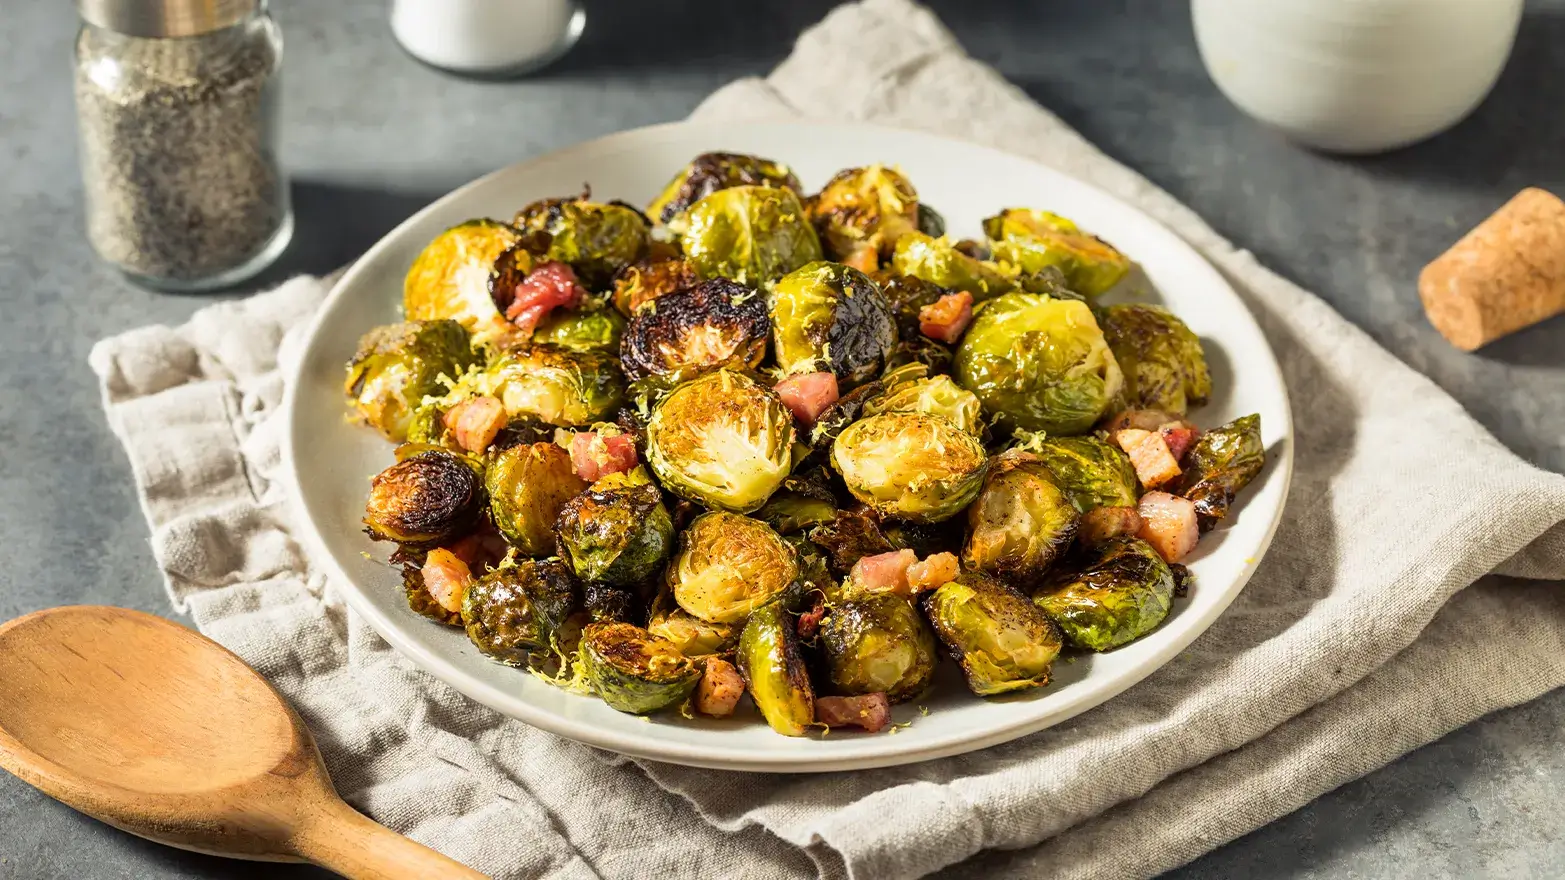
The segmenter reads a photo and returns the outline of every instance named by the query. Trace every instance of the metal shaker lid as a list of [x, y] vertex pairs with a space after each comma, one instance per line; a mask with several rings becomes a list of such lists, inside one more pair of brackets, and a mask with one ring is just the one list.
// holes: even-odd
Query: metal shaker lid
[[82, 18], [89, 23], [108, 30], [132, 36], [150, 38], [168, 38], [192, 36], [217, 30], [237, 24], [265, 7], [265, 0], [77, 0], [77, 8]]

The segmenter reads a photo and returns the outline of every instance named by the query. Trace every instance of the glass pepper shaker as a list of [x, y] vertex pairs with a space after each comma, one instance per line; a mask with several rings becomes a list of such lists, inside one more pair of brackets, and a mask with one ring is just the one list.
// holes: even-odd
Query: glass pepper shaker
[[276, 147], [277, 80], [282, 48], [281, 36], [263, 0], [77, 0], [82, 26], [75, 45], [75, 89], [88, 238], [98, 255], [137, 282], [166, 290], [204, 290], [238, 283], [265, 268], [286, 248], [294, 227], [286, 181], [278, 163]]

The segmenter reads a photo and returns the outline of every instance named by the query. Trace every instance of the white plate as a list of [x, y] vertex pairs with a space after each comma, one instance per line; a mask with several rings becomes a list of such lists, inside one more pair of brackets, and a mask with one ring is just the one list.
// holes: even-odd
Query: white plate
[[[995, 745], [1060, 722], [1121, 693], [1176, 655], [1223, 612], [1257, 566], [1279, 520], [1291, 471], [1291, 425], [1285, 389], [1272, 353], [1251, 315], [1219, 274], [1183, 241], [1137, 210], [1061, 173], [1003, 152], [920, 133], [859, 125], [789, 123], [736, 125], [680, 123], [619, 133], [503, 169], [447, 195], [393, 230], [350, 269], [322, 306], [285, 404], [284, 470], [298, 504], [300, 532], [316, 563], [342, 587], [353, 609], [414, 663], [483, 704], [556, 734], [629, 755], [705, 767], [778, 772], [845, 770], [927, 760]], [[1157, 631], [1123, 649], [1056, 664], [1057, 682], [1024, 695], [986, 701], [971, 696], [948, 674], [925, 702], [927, 717], [912, 705], [898, 707], [895, 718], [912, 724], [891, 736], [836, 732], [827, 738], [776, 736], [750, 708], [727, 720], [687, 720], [668, 712], [649, 720], [615, 712], [597, 699], [571, 694], [483, 658], [459, 630], [433, 624], [407, 609], [397, 573], [384, 563], [389, 547], [368, 541], [360, 523], [369, 478], [391, 462], [391, 449], [376, 434], [346, 423], [341, 388], [344, 366], [362, 332], [400, 318], [402, 280], [415, 255], [441, 230], [472, 217], [506, 218], [535, 198], [574, 193], [590, 181], [595, 196], [646, 204], [689, 158], [711, 149], [753, 153], [788, 162], [810, 190], [841, 168], [875, 162], [897, 163], [955, 234], [977, 235], [981, 218], [1003, 207], [1022, 205], [1055, 211], [1104, 236], [1139, 262], [1153, 287], [1141, 296], [1162, 299], [1203, 338], [1214, 375], [1215, 397], [1193, 417], [1207, 427], [1259, 411], [1270, 462], [1223, 527], [1206, 537], [1189, 561], [1196, 583]]]

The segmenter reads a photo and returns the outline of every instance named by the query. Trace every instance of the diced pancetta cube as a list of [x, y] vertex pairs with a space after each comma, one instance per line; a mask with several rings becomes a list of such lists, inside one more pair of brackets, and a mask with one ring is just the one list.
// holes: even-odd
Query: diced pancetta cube
[[1137, 511], [1143, 522], [1137, 536], [1148, 542], [1168, 563], [1178, 562], [1194, 549], [1199, 539], [1199, 531], [1194, 503], [1184, 498], [1159, 491], [1145, 493], [1141, 499]]

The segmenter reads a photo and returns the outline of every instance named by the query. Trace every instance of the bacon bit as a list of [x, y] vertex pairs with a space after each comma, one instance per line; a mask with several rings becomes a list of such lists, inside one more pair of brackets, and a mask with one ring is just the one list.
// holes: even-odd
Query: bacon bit
[[814, 605], [809, 609], [799, 615], [796, 622], [796, 631], [799, 639], [808, 642], [813, 641], [817, 633], [821, 621], [825, 614], [825, 608], [823, 597], [817, 595]]
[[839, 390], [837, 379], [832, 372], [815, 372], [788, 376], [775, 385], [774, 389], [784, 403], [798, 420], [806, 426], [813, 426], [821, 413], [838, 400]]
[[1153, 489], [1166, 484], [1179, 476], [1181, 472], [1177, 461], [1161, 435], [1145, 430], [1132, 428], [1122, 430], [1114, 434], [1115, 441], [1128, 456], [1143, 487]]
[[884, 591], [910, 595], [909, 569], [917, 560], [916, 553], [908, 548], [860, 558], [854, 565], [849, 576], [857, 588], [873, 591]]
[[954, 554], [947, 552], [933, 554], [909, 566], [906, 573], [911, 593], [915, 595], [922, 592], [936, 589], [956, 579], [960, 572], [959, 562]]
[[1160, 426], [1157, 430], [1164, 440], [1176, 462], [1183, 460], [1184, 455], [1200, 436], [1200, 430], [1188, 421], [1178, 420]]
[[965, 290], [941, 296], [935, 303], [922, 307], [919, 312], [920, 331], [927, 337], [949, 344], [957, 342], [971, 321], [973, 313], [973, 296]]
[[459, 446], [471, 452], [480, 453], [489, 447], [506, 423], [508, 413], [503, 403], [495, 397], [481, 396], [462, 401], [454, 406], [443, 415], [443, 423]]
[[460, 612], [464, 598], [472, 579], [470, 567], [453, 552], [444, 548], [435, 548], [427, 554], [421, 572], [425, 589], [440, 606], [453, 613]]
[[885, 692], [856, 696], [827, 696], [815, 698], [815, 715], [818, 722], [830, 727], [858, 726], [871, 733], [879, 732], [890, 722], [890, 704]]
[[842, 260], [842, 264], [868, 274], [878, 271], [879, 267], [879, 255], [876, 246], [865, 243], [857, 247]]
[[570, 451], [574, 470], [580, 478], [590, 483], [609, 475], [629, 471], [638, 464], [638, 455], [632, 438], [627, 435], [605, 437], [595, 432], [576, 432], [570, 441]]
[[1199, 539], [1199, 531], [1194, 503], [1184, 498], [1159, 491], [1145, 493], [1137, 510], [1144, 523], [1136, 535], [1148, 543], [1169, 563], [1177, 562], [1188, 554], [1196, 545]]
[[1138, 534], [1144, 524], [1136, 508], [1128, 507], [1100, 507], [1083, 514], [1080, 520], [1078, 530], [1078, 540], [1087, 545], [1095, 544], [1114, 537]]
[[546, 315], [557, 306], [573, 307], [579, 304], [586, 295], [585, 289], [580, 286], [574, 272], [569, 265], [554, 260], [538, 264], [516, 287], [514, 299], [506, 309], [505, 317], [519, 328], [523, 335], [530, 335]]
[[745, 686], [742, 676], [733, 664], [719, 657], [713, 656], [705, 660], [702, 676], [698, 683], [695, 696], [695, 709], [702, 714], [717, 717], [723, 717], [732, 714], [745, 691]]

